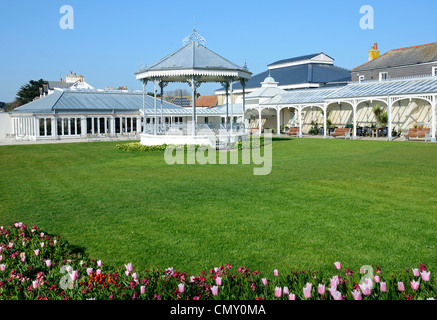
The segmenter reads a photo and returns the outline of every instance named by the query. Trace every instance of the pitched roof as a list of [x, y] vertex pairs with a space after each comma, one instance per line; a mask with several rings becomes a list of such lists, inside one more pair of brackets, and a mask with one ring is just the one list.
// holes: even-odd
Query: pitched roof
[[[126, 92], [120, 91], [77, 90], [71, 91], [67, 91], [55, 90], [54, 93], [40, 99], [31, 102], [15, 109], [13, 112], [18, 113], [44, 113], [82, 113], [86, 112], [111, 113], [114, 111], [126, 113], [136, 113], [143, 108], [143, 93], [139, 91], [130, 91]], [[180, 114], [191, 115], [191, 108], [184, 108], [163, 100], [163, 114]], [[145, 104], [146, 114], [153, 114], [155, 105], [153, 96], [145, 95]], [[197, 114], [216, 114], [215, 108], [209, 109], [201, 109], [197, 110]], [[157, 99], [157, 108], [159, 114], [160, 112], [160, 99]]]
[[435, 61], [437, 62], [437, 42], [433, 43], [415, 46], [396, 49], [391, 50], [375, 59], [367, 62], [351, 70], [353, 71], [363, 71], [375, 69], [396, 67], [430, 62]]
[[193, 69], [197, 68], [202, 69], [220, 69], [243, 70], [243, 68], [203, 46], [198, 44], [195, 42], [190, 42], [181, 48], [166, 56], [145, 68], [145, 70], [179, 69]]
[[[287, 63], [300, 61], [304, 60], [308, 60], [316, 57], [325, 53], [313, 53], [315, 54], [304, 55], [302, 56], [285, 59], [279, 60], [268, 65], [269, 66], [270, 66]], [[332, 58], [326, 55], [328, 57], [332, 59]]]
[[196, 106], [199, 107], [209, 107], [209, 108], [217, 106], [218, 101], [216, 95], [210, 95], [208, 96], [201, 96], [197, 99], [196, 100]]
[[[278, 82], [278, 86], [295, 85], [305, 83], [319, 83], [323, 84], [331, 82], [345, 82], [351, 80], [351, 75], [349, 70], [328, 64], [306, 63], [307, 64], [296, 65], [287, 67], [268, 70], [253, 76], [246, 84], [246, 89], [259, 88], [262, 81], [269, 76], [269, 72], [274, 79]], [[242, 89], [240, 81], [233, 84], [233, 90]]]
[[50, 90], [54, 90], [54, 88], [60, 88], [65, 89], [69, 88], [75, 84], [75, 82], [71, 82], [57, 81], [47, 81], [48, 85], [48, 87]]

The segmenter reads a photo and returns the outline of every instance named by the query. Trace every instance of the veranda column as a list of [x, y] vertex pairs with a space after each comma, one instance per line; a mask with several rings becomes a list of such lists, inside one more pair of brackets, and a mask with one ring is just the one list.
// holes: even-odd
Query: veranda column
[[53, 116], [51, 119], [51, 133], [53, 138], [56, 139], [57, 135], [57, 122], [56, 117]]
[[141, 131], [141, 118], [142, 117], [138, 116], [136, 118], [136, 134], [139, 134]]
[[358, 103], [356, 102], [354, 102], [352, 108], [353, 106], [353, 139], [356, 140], [357, 138], [357, 120], [356, 122], [357, 114], [357, 107]]
[[262, 110], [263, 109], [259, 108], [259, 130], [258, 135], [261, 136], [262, 130]]
[[301, 108], [303, 107], [299, 106], [297, 109], [299, 118], [299, 137], [302, 137], [302, 115]]
[[81, 118], [81, 133], [80, 133], [82, 137], [85, 137], [87, 134], [87, 123], [86, 118], [87, 117], [83, 116]]
[[280, 110], [279, 106], [276, 106], [277, 110], [277, 136], [280, 137]]
[[115, 118], [113, 114], [110, 118], [110, 132], [114, 137], [115, 135]]
[[431, 138], [431, 142], [436, 142], [436, 112], [437, 100], [437, 96], [433, 96], [433, 100], [431, 111], [432, 109], [432, 120], [431, 131], [432, 129]]
[[[40, 119], [37, 117], [35, 117], [35, 136], [38, 137], [40, 136]], [[45, 123], [45, 119], [43, 117], [43, 119]]]
[[324, 139], [328, 138], [327, 137], [327, 104], [325, 103], [323, 108], [324, 116]]
[[387, 127], [388, 125], [387, 131], [388, 129], [387, 135], [387, 139], [388, 141], [392, 141], [392, 100], [389, 95], [387, 100], [388, 106], [388, 110], [387, 114], [388, 116], [388, 120]]
[[157, 107], [156, 103], [157, 85], [157, 81], [155, 78], [154, 83], [154, 122], [155, 120], [154, 127], [154, 134], [157, 135]]

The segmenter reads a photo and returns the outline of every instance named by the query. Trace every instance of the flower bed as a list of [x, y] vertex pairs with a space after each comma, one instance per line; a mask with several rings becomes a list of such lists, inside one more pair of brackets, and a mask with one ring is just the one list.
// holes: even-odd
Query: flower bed
[[316, 271], [293, 271], [283, 275], [274, 270], [267, 276], [243, 267], [235, 269], [230, 265], [225, 265], [202, 272], [198, 275], [191, 275], [168, 268], [164, 270], [137, 270], [130, 262], [117, 268], [95, 260], [76, 250], [61, 236], [50, 235], [35, 226], [29, 227], [21, 223], [15, 223], [7, 227], [0, 227], [0, 300], [67, 300], [71, 299], [78, 300], [92, 299], [103, 300], [130, 300], [134, 299], [149, 300], [209, 300], [214, 299], [251, 300], [412, 300], [432, 299], [436, 296], [437, 280], [425, 265], [420, 264], [415, 268], [397, 272], [389, 272], [378, 267], [365, 266], [354, 270], [343, 268], [339, 262], [334, 263], [332, 272], [328, 274]]

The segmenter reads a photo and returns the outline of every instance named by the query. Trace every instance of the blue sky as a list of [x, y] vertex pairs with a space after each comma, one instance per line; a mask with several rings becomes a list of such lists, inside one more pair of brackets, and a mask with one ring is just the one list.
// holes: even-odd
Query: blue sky
[[[122, 1], [106, 0], [81, 1], [77, 0], [48, 1], [0, 0], [0, 101], [12, 102], [20, 86], [32, 79], [58, 80], [71, 70], [84, 76], [86, 81], [97, 88], [125, 86], [132, 90], [141, 89], [141, 84], [135, 80], [134, 72], [138, 70], [140, 63], [150, 64], [181, 47], [183, 38], [192, 32], [194, 14], [198, 33], [205, 37], [207, 47], [237, 64], [243, 65], [245, 61], [254, 74], [264, 71], [269, 63], [282, 59], [319, 52], [323, 52], [334, 58], [337, 66], [351, 69], [367, 61], [368, 50], [377, 41], [381, 54], [393, 49], [437, 41], [435, 21], [436, 1], [388, 1], [360, 0], [328, 1], [324, 0], [302, 1], [287, 0], [252, 1], [199, 1], [195, 0], [171, 1], [126, 0]], [[364, 5], [371, 5], [374, 10], [374, 30], [364, 30], [360, 28], [360, 8]], [[58, 24], [63, 15], [59, 11], [62, 5], [71, 5], [74, 10], [74, 30], [62, 30]], [[198, 91], [204, 95], [213, 94], [220, 84], [203, 84]], [[189, 88], [184, 84], [175, 84], [168, 89]]]

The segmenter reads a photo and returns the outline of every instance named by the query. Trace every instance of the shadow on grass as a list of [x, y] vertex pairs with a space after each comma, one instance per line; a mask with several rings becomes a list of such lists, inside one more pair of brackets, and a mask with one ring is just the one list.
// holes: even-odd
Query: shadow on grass
[[294, 138], [288, 137], [272, 137], [272, 141], [290, 141], [294, 140]]

